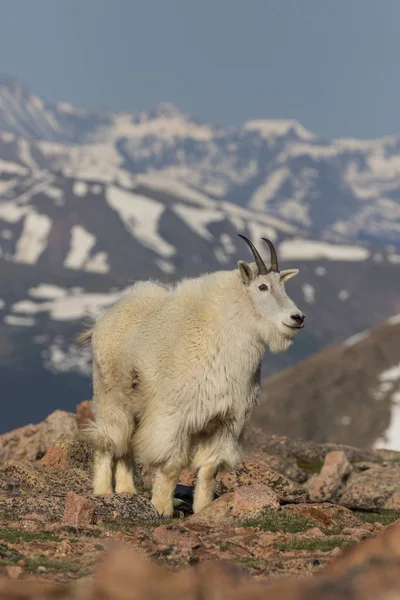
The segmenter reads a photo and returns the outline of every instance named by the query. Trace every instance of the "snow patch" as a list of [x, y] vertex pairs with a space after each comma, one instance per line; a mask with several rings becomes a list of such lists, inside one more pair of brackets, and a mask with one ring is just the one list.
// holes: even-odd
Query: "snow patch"
[[18, 164], [13, 162], [0, 159], [0, 173], [11, 173], [21, 175], [25, 175], [29, 173], [29, 169]]
[[29, 289], [28, 293], [32, 298], [49, 299], [61, 298], [67, 294], [67, 290], [58, 286], [51, 284], [41, 283], [37, 286]]
[[35, 325], [35, 319], [31, 317], [24, 317], [13, 315], [6, 315], [3, 320], [7, 325], [16, 326], [30, 327], [34, 325]]
[[310, 284], [306, 283], [302, 285], [303, 294], [304, 298], [307, 303], [313, 304], [315, 301], [315, 288]]
[[76, 181], [78, 182], [74, 182], [73, 188], [73, 192], [75, 196], [81, 197], [85, 196], [88, 192], [88, 184], [82, 181]]
[[397, 314], [387, 319], [387, 323], [391, 325], [395, 325], [400, 324], [400, 314]]
[[369, 333], [368, 331], [363, 331], [361, 332], [356, 334], [350, 337], [346, 340], [344, 341], [344, 345], [347, 347], [351, 347], [368, 337]]
[[184, 204], [175, 204], [173, 207], [173, 211], [196, 233], [205, 239], [211, 241], [213, 237], [207, 228], [208, 223], [218, 222], [224, 219], [223, 213], [219, 210], [215, 210], [183, 205]]
[[108, 261], [108, 254], [105, 252], [99, 252], [96, 254], [85, 263], [84, 270], [90, 272], [102, 273], [106, 273], [110, 271], [110, 267]]
[[282, 167], [273, 172], [267, 179], [265, 183], [258, 187], [258, 188], [253, 194], [250, 200], [249, 205], [253, 208], [261, 211], [266, 210], [267, 204], [269, 201], [275, 198], [276, 194], [283, 184], [290, 176], [291, 174], [288, 168]]
[[89, 315], [96, 316], [124, 296], [133, 287], [131, 286], [123, 290], [110, 293], [98, 293], [80, 292], [79, 290], [69, 289], [65, 295], [56, 297], [44, 302], [35, 302], [28, 299], [17, 302], [12, 307], [13, 313], [21, 313], [24, 315], [32, 315], [47, 312], [52, 320], [59, 321], [68, 321], [81, 320]]
[[391, 419], [389, 427], [382, 436], [375, 444], [375, 448], [384, 448], [394, 450], [400, 450], [400, 393], [398, 386], [400, 379], [400, 363], [384, 371], [379, 376], [379, 386], [374, 395], [377, 400], [384, 398], [387, 394], [391, 394]]
[[343, 261], [362, 261], [367, 259], [370, 254], [368, 250], [364, 248], [356, 246], [338, 245], [330, 244], [326, 242], [309, 240], [297, 238], [298, 239], [286, 240], [279, 245], [279, 256], [284, 260], [289, 260], [293, 259], [302, 260], [310, 260], [323, 259]]
[[272, 136], [282, 136], [286, 135], [292, 131], [300, 137], [306, 140], [311, 140], [315, 138], [315, 135], [308, 131], [295, 120], [281, 120], [278, 119], [274, 120], [254, 120], [248, 121], [243, 124], [243, 129], [246, 131], [257, 131], [263, 138], [268, 140]]
[[92, 357], [90, 348], [81, 348], [73, 344], [64, 347], [64, 339], [56, 339], [46, 350], [42, 351], [41, 355], [44, 360], [44, 367], [54, 373], [60, 373], [75, 372], [84, 376], [90, 376], [92, 371]]
[[64, 262], [64, 266], [67, 268], [77, 270], [82, 269], [89, 258], [91, 249], [96, 245], [96, 237], [90, 233], [80, 225], [74, 225], [71, 230], [71, 239], [70, 248]]
[[164, 259], [159, 258], [155, 260], [155, 264], [164, 272], [170, 274], [176, 271], [176, 269], [175, 265], [171, 262]]
[[222, 264], [226, 264], [228, 261], [229, 260], [222, 248], [218, 248], [218, 247], [214, 249], [214, 254], [217, 260]]
[[222, 245], [223, 249], [226, 254], [233, 254], [236, 252], [236, 248], [230, 235], [225, 233], [222, 233], [220, 237], [220, 241]]
[[165, 209], [164, 205], [154, 200], [141, 195], [126, 191], [112, 185], [107, 187], [106, 194], [106, 199], [108, 203], [118, 214], [130, 234], [148, 248], [160, 255], [167, 258], [173, 256], [177, 250], [173, 246], [164, 240], [158, 232], [158, 227], [159, 221]]
[[14, 258], [15, 262], [31, 264], [35, 264], [47, 246], [47, 242], [50, 231], [52, 227], [52, 221], [48, 216], [40, 214], [31, 211], [25, 218], [22, 233], [16, 245], [16, 253]]

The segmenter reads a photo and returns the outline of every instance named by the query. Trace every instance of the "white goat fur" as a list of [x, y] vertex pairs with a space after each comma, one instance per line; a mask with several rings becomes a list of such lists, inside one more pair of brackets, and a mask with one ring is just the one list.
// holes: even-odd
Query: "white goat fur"
[[260, 396], [260, 364], [267, 345], [274, 353], [288, 349], [295, 332], [277, 327], [271, 319], [265, 319], [259, 314], [247, 289], [251, 280], [264, 281], [276, 291], [280, 310], [298, 310], [284, 292], [283, 280], [297, 274], [294, 270], [259, 276], [255, 265], [239, 261], [239, 269], [216, 272], [192, 279], [184, 279], [171, 290], [156, 282], [138, 282], [127, 296], [98, 318], [92, 329], [82, 334], [81, 342], [92, 338], [93, 362], [93, 385], [96, 419], [88, 431], [96, 449], [94, 467], [94, 494], [107, 494], [113, 491], [112, 482], [114, 477], [116, 492], [135, 492], [132, 471], [133, 457], [147, 467], [155, 469], [152, 502], [161, 515], [170, 516], [173, 510], [173, 493], [182, 468], [190, 467], [198, 469], [194, 501], [194, 512], [201, 510], [213, 500], [213, 478], [218, 470], [235, 470], [240, 460], [239, 441], [242, 430]]

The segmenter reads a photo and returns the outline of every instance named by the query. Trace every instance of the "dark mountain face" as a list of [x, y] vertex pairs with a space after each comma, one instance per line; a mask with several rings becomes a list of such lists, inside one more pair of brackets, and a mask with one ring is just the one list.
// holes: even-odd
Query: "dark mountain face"
[[377, 446], [396, 450], [399, 446], [400, 426], [399, 402], [400, 398], [400, 315], [387, 320], [380, 325], [320, 351], [313, 356], [266, 380], [263, 385], [263, 398], [253, 417], [253, 423], [275, 433], [284, 434], [296, 438], [310, 439], [319, 442], [353, 443], [362, 447]]
[[327, 345], [340, 341], [400, 311], [397, 280], [400, 257], [397, 158], [400, 148], [396, 137], [370, 141], [318, 139], [294, 121], [254, 121], [222, 130], [194, 121], [169, 104], [138, 115], [78, 109], [66, 103], [51, 106], [15, 79], [0, 77], [0, 271], [3, 287], [0, 296], [0, 370], [8, 389], [2, 413], [1, 431], [45, 416], [52, 407], [72, 408], [77, 402], [90, 396], [90, 355], [77, 348], [73, 340], [88, 313], [95, 315], [116, 300], [137, 279], [156, 278], [166, 282], [212, 270], [235, 268], [238, 258], [249, 260], [249, 250], [236, 234], [241, 233], [258, 242], [263, 235], [274, 240], [282, 268], [299, 267], [300, 275], [287, 284], [288, 292], [307, 315], [307, 326], [286, 354], [265, 356], [263, 375], [270, 375], [301, 360]]

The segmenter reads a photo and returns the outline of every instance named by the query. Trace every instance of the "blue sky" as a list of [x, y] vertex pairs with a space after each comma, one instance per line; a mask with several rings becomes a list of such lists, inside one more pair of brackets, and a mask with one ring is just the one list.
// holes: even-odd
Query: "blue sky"
[[77, 105], [138, 111], [152, 107], [160, 102], [169, 101], [200, 120], [222, 125], [239, 123], [253, 118], [294, 118], [316, 133], [329, 137], [371, 137], [400, 132], [400, 0], [51, 0], [0, 0], [0, 72], [15, 75], [50, 101], [68, 100]]

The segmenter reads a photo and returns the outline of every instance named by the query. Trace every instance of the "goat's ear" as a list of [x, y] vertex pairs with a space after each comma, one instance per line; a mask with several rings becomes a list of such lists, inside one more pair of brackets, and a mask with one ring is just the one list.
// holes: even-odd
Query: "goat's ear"
[[299, 270], [297, 269], [289, 269], [281, 271], [280, 272], [280, 278], [282, 282], [285, 282], [291, 278], [295, 276], [299, 273]]
[[242, 281], [245, 286], [248, 286], [254, 278], [253, 272], [250, 266], [250, 265], [245, 262], [240, 260], [237, 264]]

